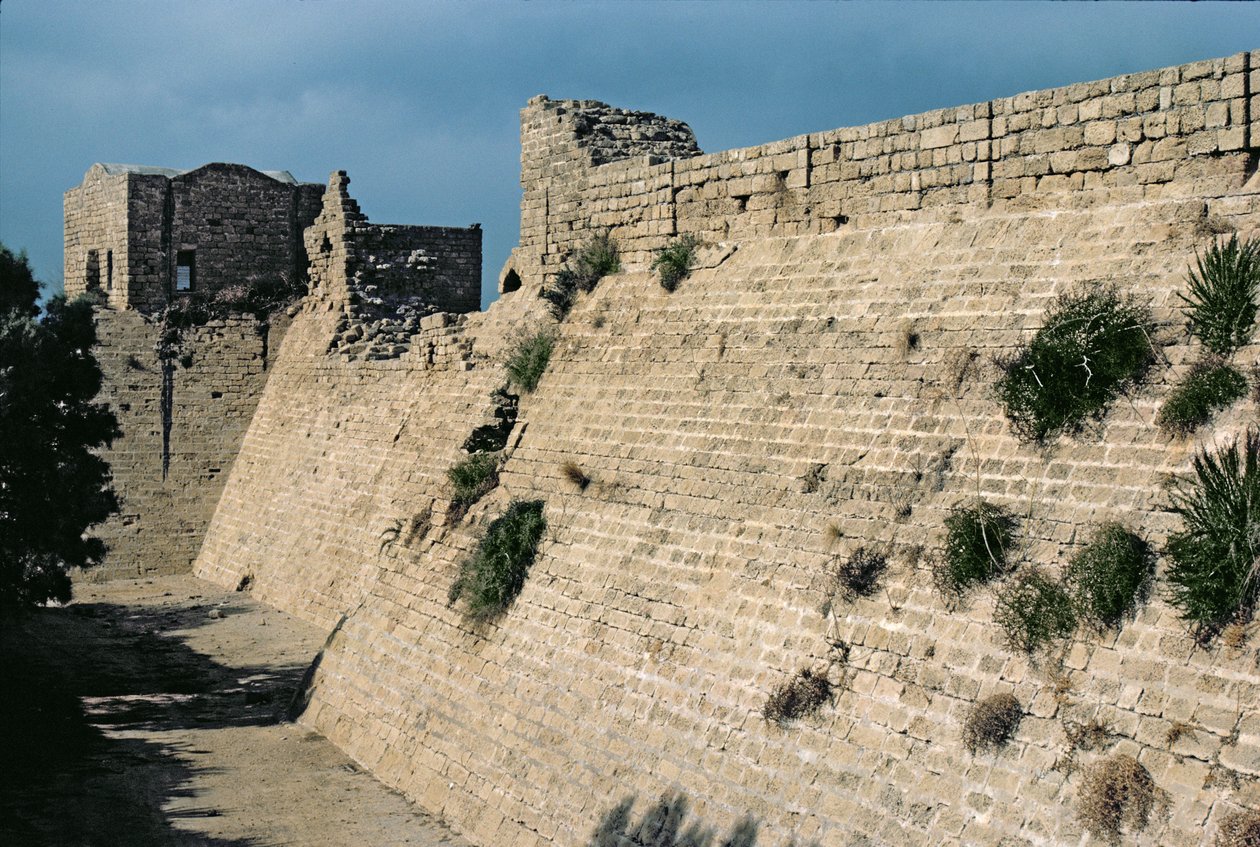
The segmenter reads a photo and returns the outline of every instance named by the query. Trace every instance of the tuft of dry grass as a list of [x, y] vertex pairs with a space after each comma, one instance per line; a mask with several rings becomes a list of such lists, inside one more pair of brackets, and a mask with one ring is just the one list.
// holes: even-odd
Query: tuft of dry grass
[[1242, 649], [1247, 640], [1247, 629], [1246, 625], [1240, 622], [1234, 622], [1225, 627], [1222, 631], [1221, 638], [1223, 644], [1228, 648], [1234, 650]]
[[915, 329], [912, 321], [905, 319], [897, 326], [895, 348], [898, 356], [904, 359], [912, 352], [919, 349], [920, 341], [919, 333]]
[[808, 669], [803, 669], [771, 693], [763, 709], [763, 715], [766, 720], [782, 725], [816, 712], [832, 697], [832, 685], [824, 676]]
[[1227, 815], [1222, 821], [1216, 840], [1216, 847], [1260, 847], [1260, 810], [1244, 809]]
[[1168, 746], [1172, 746], [1183, 737], [1192, 734], [1193, 730], [1191, 725], [1183, 721], [1173, 721], [1166, 733], [1166, 742]]
[[1133, 757], [1121, 754], [1099, 761], [1086, 771], [1078, 799], [1078, 816], [1085, 828], [1096, 837], [1114, 843], [1118, 842], [1123, 828], [1138, 832], [1146, 827], [1155, 800], [1155, 784], [1148, 771]]
[[1061, 672], [1052, 677], [1052, 690], [1056, 703], [1062, 705], [1068, 701], [1071, 688], [1071, 678], [1069, 674]]
[[579, 465], [571, 461], [567, 461], [561, 464], [561, 473], [563, 477], [580, 491], [585, 491], [591, 482], [591, 478], [583, 471]]
[[1018, 700], [1008, 692], [991, 696], [974, 703], [964, 723], [962, 734], [963, 742], [973, 754], [982, 749], [997, 749], [1006, 744], [1015, 733], [1024, 715], [1024, 711]]
[[978, 356], [977, 350], [967, 347], [953, 349], [948, 352], [943, 359], [943, 384], [951, 395], [956, 395], [960, 390], [971, 372], [973, 363]]
[[1096, 718], [1086, 722], [1066, 722], [1063, 728], [1070, 744], [1074, 749], [1091, 751], [1100, 749], [1108, 744], [1112, 735], [1110, 725], [1103, 721]]
[[824, 530], [824, 536], [828, 544], [832, 545], [844, 538], [844, 533], [837, 523], [829, 523]]

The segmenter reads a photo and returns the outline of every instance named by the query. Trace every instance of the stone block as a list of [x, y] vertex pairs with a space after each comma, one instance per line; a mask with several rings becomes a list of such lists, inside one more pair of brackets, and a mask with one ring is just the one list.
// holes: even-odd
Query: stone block
[[948, 146], [957, 142], [959, 138], [959, 126], [955, 124], [947, 124], [929, 129], [923, 130], [920, 136], [920, 146], [924, 149], [934, 149]]

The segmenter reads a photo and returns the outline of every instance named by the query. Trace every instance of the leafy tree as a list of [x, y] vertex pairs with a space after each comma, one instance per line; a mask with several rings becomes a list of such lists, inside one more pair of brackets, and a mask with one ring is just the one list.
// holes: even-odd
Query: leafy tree
[[16, 255], [0, 243], [0, 313], [15, 311], [32, 317], [38, 313], [37, 301], [40, 284], [35, 280], [24, 250]]
[[84, 567], [99, 563], [106, 550], [101, 540], [84, 536], [85, 531], [118, 510], [107, 463], [92, 451], [110, 444], [120, 434], [115, 417], [105, 405], [91, 402], [101, 388], [102, 376], [91, 350], [97, 339], [90, 302], [58, 296], [47, 302], [42, 320], [35, 320], [38, 289], [26, 257], [0, 247], [0, 522], [0, 607], [26, 606], [70, 599], [69, 567]]

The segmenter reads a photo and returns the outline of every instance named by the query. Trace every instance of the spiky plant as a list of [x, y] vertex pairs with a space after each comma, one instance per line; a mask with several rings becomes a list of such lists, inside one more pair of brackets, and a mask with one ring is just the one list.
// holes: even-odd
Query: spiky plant
[[1182, 615], [1201, 636], [1212, 633], [1235, 619], [1248, 619], [1254, 611], [1260, 589], [1260, 430], [1252, 429], [1214, 453], [1204, 450], [1193, 459], [1194, 477], [1174, 483], [1169, 510], [1182, 518], [1183, 528], [1170, 537], [1166, 546], [1170, 561], [1167, 576], [1173, 603], [1181, 608]]
[[1201, 340], [1205, 347], [1220, 356], [1226, 357], [1249, 342], [1254, 332], [1257, 315], [1257, 299], [1260, 294], [1260, 240], [1248, 239], [1240, 243], [1235, 233], [1227, 242], [1214, 242], [1201, 256], [1196, 252], [1196, 268], [1190, 271], [1187, 278], [1189, 294], [1178, 294], [1187, 305], [1185, 312], [1190, 332]]

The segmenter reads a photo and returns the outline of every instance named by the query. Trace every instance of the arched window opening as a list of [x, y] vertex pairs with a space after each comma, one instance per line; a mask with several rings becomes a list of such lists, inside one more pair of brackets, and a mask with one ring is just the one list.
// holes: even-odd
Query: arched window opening
[[521, 279], [514, 269], [509, 269], [503, 281], [502, 290], [504, 294], [520, 290], [522, 283]]

